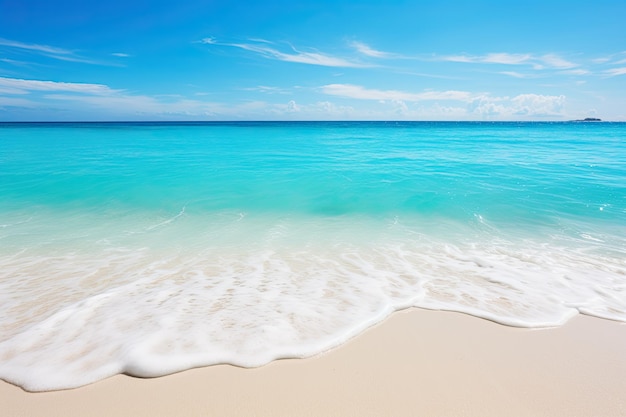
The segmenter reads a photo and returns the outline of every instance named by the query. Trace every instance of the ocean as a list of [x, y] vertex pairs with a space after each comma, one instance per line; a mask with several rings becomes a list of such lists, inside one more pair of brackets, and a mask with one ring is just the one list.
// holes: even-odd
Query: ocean
[[0, 378], [31, 391], [75, 388], [122, 372], [146, 378], [219, 363], [255, 368], [276, 359], [308, 357], [337, 346], [395, 312], [410, 307], [457, 311], [511, 326], [528, 327], [559, 326], [579, 313], [626, 322], [626, 123], [565, 122], [220, 122], [208, 123], [0, 123]]

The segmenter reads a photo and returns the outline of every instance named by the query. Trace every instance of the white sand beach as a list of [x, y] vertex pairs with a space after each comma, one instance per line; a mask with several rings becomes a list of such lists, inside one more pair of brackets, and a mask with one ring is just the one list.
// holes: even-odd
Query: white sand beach
[[7, 383], [0, 383], [0, 402], [3, 416], [284, 416], [625, 416], [626, 409], [626, 324], [579, 315], [562, 327], [537, 330], [508, 327], [470, 316], [456, 313], [410, 309], [396, 314], [340, 347], [310, 359], [277, 361], [261, 368], [246, 369], [229, 366], [215, 366], [191, 370], [160, 378], [142, 379], [119, 375], [94, 384], [73, 390], [39, 393], [29, 393]]

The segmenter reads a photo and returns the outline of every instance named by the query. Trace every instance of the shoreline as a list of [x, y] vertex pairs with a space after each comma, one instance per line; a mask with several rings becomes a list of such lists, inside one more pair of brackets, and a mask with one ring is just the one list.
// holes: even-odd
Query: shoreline
[[298, 416], [302, 415], [377, 416], [387, 415], [474, 416], [626, 416], [626, 324], [579, 314], [561, 327], [542, 329], [513, 328], [464, 314], [411, 308], [398, 312], [337, 348], [308, 359], [282, 359], [259, 368], [248, 369], [222, 365], [194, 369], [159, 378], [143, 379], [120, 375], [77, 389], [37, 393], [29, 393], [4, 381], [0, 381], [0, 402], [6, 416], [208, 416]]

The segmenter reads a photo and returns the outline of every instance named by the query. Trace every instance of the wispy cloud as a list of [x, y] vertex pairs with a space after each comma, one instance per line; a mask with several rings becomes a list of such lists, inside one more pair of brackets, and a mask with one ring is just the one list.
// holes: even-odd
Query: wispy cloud
[[613, 64], [621, 64], [626, 63], [626, 58], [624, 58], [626, 55], [626, 51], [615, 53], [605, 56], [596, 58], [591, 61], [595, 63], [600, 64], [608, 63]]
[[538, 61], [551, 68], [563, 69], [567, 69], [572, 68], [579, 66], [578, 64], [569, 61], [555, 54], [547, 54], [537, 58]]
[[334, 56], [316, 51], [305, 52], [299, 50], [292, 46], [289, 51], [281, 51], [272, 43], [268, 41], [252, 40], [248, 43], [226, 43], [218, 42], [215, 38], [209, 37], [201, 40], [201, 43], [209, 45], [219, 45], [233, 47], [253, 52], [270, 59], [273, 59], [281, 61], [321, 66], [334, 67], [365, 67], [372, 66], [363, 63], [340, 57]]
[[360, 53], [367, 56], [375, 58], [389, 58], [394, 57], [394, 54], [377, 50], [372, 48], [368, 45], [362, 42], [356, 41], [352, 41], [348, 44], [355, 49]]
[[39, 106], [39, 103], [24, 98], [18, 97], [8, 97], [0, 96], [0, 107], [16, 107], [31, 108], [35, 108]]
[[626, 67], [621, 67], [619, 68], [614, 68], [604, 71], [604, 74], [608, 75], [610, 77], [624, 75], [626, 74]]
[[588, 75], [592, 73], [588, 70], [582, 69], [578, 68], [580, 69], [574, 69], [561, 71], [561, 73], [565, 74], [574, 75]]
[[200, 43], [212, 45], [210, 44], [217, 44], [217, 40], [213, 37], [206, 37], [202, 39], [201, 38]]
[[592, 58], [592, 62], [596, 64], [602, 64], [610, 61], [612, 59], [609, 57], [601, 57], [593, 59]]
[[528, 93], [529, 94], [522, 94], [512, 97], [495, 97], [487, 94], [474, 98], [467, 108], [467, 113], [479, 116], [483, 118], [507, 118], [511, 119], [524, 118], [528, 118], [559, 117], [563, 116], [563, 108], [566, 98], [564, 95], [557, 96]]
[[429, 91], [418, 93], [414, 93], [395, 90], [388, 90], [368, 89], [361, 86], [349, 84], [330, 84], [321, 87], [320, 89], [324, 94], [349, 98], [364, 100], [397, 100], [413, 102], [431, 100], [448, 100], [467, 101], [471, 99], [471, 93], [460, 91]]
[[76, 52], [68, 49], [53, 46], [38, 44], [33, 44], [0, 38], [0, 45], [8, 48], [26, 51], [30, 53], [58, 60], [72, 62], [100, 65], [114, 66], [117, 64], [112, 64], [91, 59], [78, 55]]
[[535, 74], [530, 74], [522, 73], [514, 71], [501, 71], [500, 74], [506, 75], [511, 77], [523, 79], [533, 78], [537, 78]]
[[33, 80], [0, 77], [0, 87], [6, 89], [11, 89], [14, 94], [26, 94], [33, 91], [45, 92], [56, 91], [101, 95], [108, 95], [119, 92], [121, 90], [114, 90], [105, 85], [99, 84], [77, 83], [73, 83], [49, 81]]
[[24, 95], [29, 94], [29, 91], [19, 88], [11, 87], [13, 86], [2, 85], [2, 78], [0, 78], [0, 94], [7, 95]]
[[121, 115], [125, 117], [131, 117], [135, 115], [182, 116], [205, 116], [213, 114], [213, 109], [220, 106], [213, 103], [192, 100], [181, 97], [160, 97], [130, 94], [123, 90], [115, 89], [103, 84], [58, 82], [0, 77], [0, 92], [8, 95], [4, 97], [0, 96], [0, 105], [18, 107], [43, 108], [51, 108], [65, 110], [75, 113], [89, 113], [98, 114], [102, 111], [107, 115]]
[[598, 66], [593, 72], [605, 78], [610, 77], [620, 76], [626, 74], [626, 67], [623, 66], [626, 64], [626, 50], [621, 52], [615, 53], [601, 57], [596, 58], [591, 61]]
[[[375, 100], [385, 107], [389, 117], [395, 115], [407, 118], [451, 118], [475, 120], [486, 119], [503, 120], [547, 118], [559, 118], [564, 116], [563, 109], [566, 99], [564, 95], [556, 96], [530, 93], [513, 96], [494, 96], [488, 93], [475, 93], [464, 91], [427, 91], [418, 93], [393, 90], [368, 89], [358, 85], [340, 84], [331, 84], [320, 87], [321, 92], [329, 95], [360, 100]], [[386, 111], [381, 108], [381, 112]]]
[[261, 86], [244, 88], [241, 90], [248, 91], [253, 91], [270, 94], [290, 94], [291, 92], [290, 90], [279, 87], [267, 86], [259, 85]]
[[0, 62], [2, 62], [16, 66], [27, 67], [33, 65], [33, 64], [28, 62], [6, 58], [0, 58]]
[[[150, 119], [156, 118], [169, 120], [204, 119], [242, 119], [242, 115], [264, 117], [268, 115], [297, 113], [301, 108], [295, 101], [284, 104], [275, 104], [263, 102], [247, 102], [236, 104], [226, 104], [187, 98], [179, 96], [154, 96], [133, 94], [101, 84], [57, 82], [0, 77], [0, 107], [9, 108], [19, 108], [40, 109], [43, 113], [51, 111], [58, 113], [71, 114], [74, 118], [91, 120], [96, 119]], [[0, 119], [4, 116], [0, 112]]]
[[34, 44], [29, 44], [17, 41], [0, 38], [0, 46], [4, 46], [21, 49], [39, 52], [56, 55], [71, 55], [75, 53], [71, 51], [66, 49], [46, 45]]
[[[505, 75], [516, 78], [521, 79], [535, 79], [545, 77], [545, 73], [534, 71], [529, 72], [507, 71], [501, 71], [498, 73]], [[560, 70], [555, 73], [560, 74], [582, 76], [591, 74], [592, 73], [588, 70], [580, 68], [575, 68], [573, 69]]]
[[528, 62], [532, 57], [531, 55], [527, 54], [492, 53], [481, 56], [459, 55], [455, 55], [442, 57], [442, 60], [454, 62], [473, 63], [491, 63], [496, 64], [519, 65]]
[[452, 62], [469, 63], [499, 64], [504, 65], [530, 65], [536, 69], [550, 68], [557, 69], [564, 69], [573, 68], [580, 65], [569, 61], [555, 54], [547, 54], [539, 56], [528, 54], [494, 53], [490, 53], [485, 55], [453, 55], [440, 57], [436, 59], [439, 60]]

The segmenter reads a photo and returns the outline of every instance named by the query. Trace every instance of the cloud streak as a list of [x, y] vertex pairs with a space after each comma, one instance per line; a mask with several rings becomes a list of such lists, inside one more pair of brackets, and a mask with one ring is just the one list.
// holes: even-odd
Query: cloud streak
[[468, 101], [472, 98], [470, 93], [461, 91], [430, 91], [419, 93], [406, 92], [395, 90], [388, 90], [368, 89], [361, 86], [349, 84], [330, 84], [321, 87], [320, 90], [324, 94], [362, 100], [378, 100], [405, 101], [414, 102], [432, 100], [447, 100]]
[[536, 69], [543, 69], [547, 68], [556, 69], [568, 69], [578, 67], [579, 65], [569, 61], [555, 54], [546, 54], [539, 56], [528, 54], [493, 53], [482, 55], [451, 55], [438, 58], [436, 60], [464, 63], [490, 64], [511, 65], [530, 65]]
[[0, 38], [0, 46], [5, 46], [13, 48], [21, 49], [43, 53], [55, 55], [71, 55], [75, 53], [66, 49], [54, 47], [46, 45], [34, 44], [29, 44], [17, 41], [7, 40], [9, 39]]
[[187, 99], [182, 97], [166, 98], [143, 95], [129, 94], [123, 90], [113, 89], [106, 85], [87, 83], [74, 83], [23, 79], [0, 77], [0, 92], [8, 96], [0, 96], [0, 106], [16, 107], [43, 108], [69, 111], [73, 114], [96, 114], [99, 119], [102, 114], [109, 115], [122, 115], [122, 117], [146, 116], [169, 117], [186, 117], [209, 116], [214, 114], [214, 109], [221, 108], [218, 104]]
[[522, 94], [512, 97], [495, 97], [488, 95], [483, 95], [474, 99], [470, 104], [467, 109], [470, 114], [475, 114], [485, 118], [496, 117], [500, 118], [505, 117], [509, 118], [540, 117], [558, 117], [562, 116], [563, 107], [566, 99], [564, 95], [555, 96], [536, 94]]
[[604, 71], [604, 73], [610, 77], [618, 76], [622, 75], [626, 75], [626, 67], [621, 67], [619, 68], [615, 68]]
[[369, 57], [378, 58], [392, 58], [394, 54], [392, 54], [374, 49], [362, 42], [357, 41], [353, 41], [348, 44], [355, 49], [360, 53]]
[[14, 94], [26, 94], [33, 91], [44, 92], [57, 91], [88, 94], [103, 95], [110, 95], [118, 92], [122, 90], [114, 90], [105, 85], [99, 84], [77, 83], [72, 83], [49, 81], [31, 80], [0, 77], [0, 88], [11, 89]]
[[241, 88], [243, 89], [241, 90], [248, 91], [254, 91], [269, 94], [289, 94], [293, 93], [290, 90], [278, 87], [272, 86], [268, 86], [260, 85], [256, 87]]
[[[206, 119], [229, 120], [242, 118], [242, 115], [258, 115], [257, 118], [279, 118], [283, 115], [296, 114], [301, 111], [301, 106], [292, 100], [284, 104], [251, 101], [235, 104], [229, 104], [191, 99], [180, 96], [155, 96], [130, 94], [124, 90], [114, 89], [102, 84], [74, 83], [34, 80], [0, 77], [0, 107], [11, 108], [45, 109], [60, 114], [69, 114], [78, 120], [107, 120], [111, 118], [118, 120], [128, 119], [133, 120], [143, 119], [150, 120], [156, 119], [173, 120]], [[0, 112], [0, 119], [4, 116]]]
[[307, 52], [301, 51], [293, 47], [288, 51], [282, 51], [276, 48], [272, 42], [255, 40], [250, 43], [224, 43], [218, 42], [215, 38], [209, 37], [201, 40], [200, 42], [207, 45], [217, 45], [233, 47], [256, 53], [266, 58], [287, 62], [330, 67], [348, 67], [359, 68], [372, 66], [363, 63], [315, 51]]
[[[389, 115], [396, 115], [408, 118], [439, 117], [447, 114], [453, 117], [465, 119], [486, 119], [503, 120], [537, 118], [559, 118], [563, 116], [563, 110], [566, 99], [563, 95], [555, 96], [529, 93], [517, 95], [513, 97], [505, 96], [493, 96], [487, 93], [473, 93], [465, 91], [427, 91], [418, 93], [394, 90], [367, 89], [361, 86], [348, 84], [331, 84], [320, 87], [320, 91], [325, 94], [350, 99], [377, 101], [382, 105], [388, 107]], [[451, 103], [446, 107], [441, 107], [443, 102]], [[434, 106], [427, 102], [435, 102]], [[429, 113], [435, 109], [435, 113]]]
[[116, 65], [97, 61], [79, 56], [75, 51], [70, 50], [53, 46], [37, 44], [32, 44], [0, 38], [0, 46], [8, 47], [8, 48], [20, 50], [54, 59], [62, 61], [82, 63], [97, 65], [117, 66]]
[[503, 71], [499, 73], [505, 75], [512, 77], [521, 79], [536, 78], [536, 74], [527, 74], [521, 73], [514, 71]]

